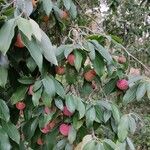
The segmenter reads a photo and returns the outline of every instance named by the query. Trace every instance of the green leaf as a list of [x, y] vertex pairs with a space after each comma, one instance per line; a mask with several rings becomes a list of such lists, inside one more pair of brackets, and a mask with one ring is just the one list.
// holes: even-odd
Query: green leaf
[[69, 54], [73, 51], [74, 47], [72, 44], [67, 44], [69, 45], [64, 45], [64, 56], [67, 58]]
[[120, 142], [122, 142], [127, 138], [129, 126], [128, 116], [127, 115], [123, 115], [125, 116], [122, 116], [118, 126], [118, 137]]
[[15, 125], [10, 122], [6, 122], [2, 121], [2, 125], [3, 129], [13, 141], [15, 141], [18, 145], [20, 142], [20, 135]]
[[44, 105], [50, 107], [53, 99], [51, 96], [44, 91], [43, 90], [42, 96], [42, 100]]
[[146, 92], [146, 83], [140, 83], [138, 86], [136, 93], [136, 97], [137, 101], [140, 101], [144, 96]]
[[73, 117], [73, 127], [77, 130], [83, 125], [84, 121], [85, 120], [80, 120], [78, 119], [78, 115], [76, 113]]
[[148, 82], [146, 86], [147, 94], [147, 95], [150, 101], [150, 83]]
[[17, 19], [17, 23], [19, 30], [21, 30], [23, 34], [24, 32], [24, 34], [31, 42], [31, 37], [33, 32], [31, 23], [30, 22], [30, 21], [21, 17], [18, 17]]
[[92, 62], [93, 62], [93, 66], [98, 76], [99, 75], [100, 77], [104, 74], [105, 70], [105, 66], [104, 61], [100, 54], [98, 53], [96, 53], [96, 57], [95, 58]]
[[133, 135], [135, 133], [136, 129], [136, 123], [134, 118], [130, 115], [128, 118], [129, 118], [129, 130]]
[[114, 142], [109, 139], [105, 139], [103, 142], [105, 148], [106, 145], [107, 149], [109, 145], [109, 149], [107, 150], [114, 150], [116, 146]]
[[67, 95], [65, 101], [67, 107], [69, 111], [73, 113], [75, 111], [76, 107], [76, 103], [72, 95]]
[[5, 55], [9, 48], [13, 37], [14, 37], [14, 30], [16, 26], [16, 24], [15, 19], [11, 19], [6, 22], [5, 23], [1, 28], [0, 31], [0, 51]]
[[40, 27], [39, 26], [33, 19], [31, 19], [29, 20], [32, 27], [32, 30], [33, 34], [38, 41], [41, 41], [42, 36]]
[[55, 104], [57, 107], [58, 108], [62, 111], [63, 111], [64, 106], [63, 105], [63, 101], [62, 100], [57, 98], [56, 100], [55, 98]]
[[65, 150], [73, 150], [73, 146], [71, 144], [67, 143], [66, 147], [65, 145]]
[[71, 6], [69, 11], [70, 13], [72, 18], [75, 19], [77, 15], [77, 10], [76, 6], [72, 1]]
[[78, 70], [80, 70], [83, 58], [82, 54], [77, 50], [74, 51], [75, 59], [75, 67], [78, 72], [80, 71]]
[[22, 78], [18, 79], [19, 82], [23, 84], [28, 84], [26, 85], [30, 84], [33, 84], [35, 80], [33, 79], [35, 78], [31, 77], [23, 76]]
[[7, 82], [8, 72], [7, 68], [1, 67], [0, 65], [0, 85], [1, 87], [5, 87], [5, 86]]
[[118, 125], [119, 122], [120, 120], [120, 114], [119, 110], [116, 105], [112, 104], [112, 113], [113, 117]]
[[7, 134], [0, 125], [0, 138], [1, 136], [0, 143], [0, 150], [11, 150], [11, 146], [9, 142], [9, 139]]
[[76, 131], [72, 125], [69, 131], [68, 139], [70, 144], [74, 144], [72, 143], [75, 141], [77, 132]]
[[70, 9], [72, 0], [63, 0], [64, 5], [67, 10], [69, 10]]
[[56, 91], [55, 84], [53, 80], [54, 79], [52, 79], [48, 76], [46, 76], [42, 81], [44, 88], [47, 94], [51, 96], [52, 97], [55, 95]]
[[113, 63], [112, 62], [112, 58], [110, 54], [107, 49], [106, 49], [95, 40], [91, 40], [91, 44], [92, 42], [93, 44], [94, 45], [96, 49], [108, 63], [109, 64]]
[[41, 30], [42, 38], [40, 43], [39, 44], [42, 50], [43, 50], [43, 54], [45, 58], [46, 59], [50, 62], [55, 65], [58, 65], [55, 53], [55, 49], [57, 49], [53, 46], [52, 45], [49, 38], [44, 32], [44, 31]]
[[65, 96], [65, 91], [63, 87], [60, 82], [54, 79], [55, 86], [56, 90], [56, 92], [60, 97], [64, 98]]
[[51, 0], [42, 0], [43, 6], [44, 11], [45, 10], [47, 16], [49, 16], [52, 10], [53, 6], [53, 4]]
[[94, 60], [95, 58], [95, 49], [94, 45], [90, 42], [86, 41], [83, 46], [84, 46], [85, 49], [89, 51], [89, 56], [91, 60]]
[[30, 71], [33, 72], [37, 66], [37, 65], [33, 59], [34, 58], [30, 57], [26, 60], [26, 64]]
[[89, 108], [86, 113], [86, 124], [88, 128], [92, 127], [94, 121], [96, 117], [96, 115], [95, 108], [93, 106]]
[[38, 66], [40, 71], [42, 70], [43, 60], [42, 51], [35, 39], [31, 38], [33, 39], [30, 41], [22, 34], [22, 38], [23, 42], [27, 48], [30, 54]]
[[105, 84], [104, 87], [104, 91], [106, 95], [108, 95], [112, 93], [116, 87], [116, 83], [118, 79], [119, 78], [114, 78], [112, 79]]
[[88, 142], [83, 148], [83, 150], [95, 150], [96, 143], [95, 140], [92, 140]]
[[77, 97], [74, 97], [74, 98], [77, 102], [77, 108], [76, 108], [79, 112], [79, 119], [83, 118], [85, 114], [85, 107], [84, 103], [83, 103], [81, 98]]
[[123, 98], [123, 103], [125, 103], [126, 104], [135, 100], [136, 96], [137, 85], [135, 85], [133, 86], [127, 90]]
[[27, 141], [31, 141], [30, 140], [33, 136], [37, 127], [38, 123], [38, 118], [32, 118], [32, 119], [25, 123], [25, 126], [24, 124], [23, 129], [24, 135]]
[[7, 123], [9, 121], [10, 117], [9, 113], [9, 109], [5, 102], [6, 101], [4, 101], [0, 99], [0, 118], [6, 121]]
[[39, 100], [40, 100], [43, 89], [41, 87], [39, 90], [33, 93], [32, 97], [32, 101], [34, 106], [38, 106], [39, 104]]
[[28, 89], [28, 87], [20, 86], [22, 87], [16, 88], [18, 89], [14, 92], [16, 93], [13, 93], [13, 94], [10, 99], [11, 99], [12, 104], [16, 104], [18, 102], [23, 100]]

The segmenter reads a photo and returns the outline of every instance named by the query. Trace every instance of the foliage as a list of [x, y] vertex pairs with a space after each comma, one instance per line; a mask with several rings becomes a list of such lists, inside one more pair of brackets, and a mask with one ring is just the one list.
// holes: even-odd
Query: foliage
[[[115, 101], [119, 99], [126, 104], [136, 99], [140, 101], [146, 94], [150, 100], [149, 91], [150, 80], [146, 77], [129, 77], [126, 73], [128, 62], [121, 64], [111, 56], [111, 49], [117, 47], [124, 50], [124, 48], [113, 36], [104, 34], [94, 35], [89, 35], [85, 34], [77, 27], [69, 28], [77, 17], [77, 10], [76, 3], [71, 0], [54, 1], [42, 0], [38, 2], [27, 0], [18, 0], [14, 2], [8, 2], [1, 0], [0, 5], [1, 9], [0, 14], [0, 84], [0, 133], [1, 137], [0, 142], [0, 149], [46, 149], [67, 149], [65, 150], [78, 149], [88, 150], [95, 149], [117, 149], [121, 150], [128, 149], [135, 149], [131, 139], [129, 138], [130, 134], [134, 134], [137, 127], [137, 123], [140, 122], [140, 118], [134, 113], [125, 114], [121, 113]], [[128, 79], [129, 87], [128, 91], [117, 89], [116, 82], [120, 79]], [[63, 73], [56, 70], [56, 66], [64, 68]], [[68, 38], [64, 41], [65, 34]]]

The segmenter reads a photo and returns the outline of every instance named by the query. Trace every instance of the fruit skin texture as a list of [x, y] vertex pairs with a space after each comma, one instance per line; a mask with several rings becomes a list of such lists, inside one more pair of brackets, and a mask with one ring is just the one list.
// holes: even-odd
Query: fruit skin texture
[[15, 44], [16, 47], [21, 48], [25, 47], [21, 38], [20, 32], [17, 36], [17, 38]]
[[88, 70], [90, 71], [87, 71], [84, 75], [85, 80], [89, 82], [90, 82], [95, 78], [96, 74], [97, 73], [93, 70]]
[[65, 72], [65, 68], [62, 66], [58, 66], [55, 68], [56, 74], [61, 75], [63, 75]]
[[65, 11], [61, 11], [60, 16], [61, 19], [66, 20], [67, 20], [68, 16], [68, 13]]
[[72, 54], [70, 54], [67, 58], [68, 62], [70, 65], [74, 65], [75, 60], [75, 56]]
[[33, 93], [33, 85], [31, 85], [29, 86], [28, 95], [33, 95], [34, 91]]
[[24, 102], [19, 102], [17, 103], [16, 104], [16, 108], [19, 110], [24, 110], [26, 106]]
[[43, 145], [44, 144], [41, 138], [38, 138], [37, 143], [39, 145]]
[[73, 115], [73, 113], [69, 111], [67, 107], [65, 106], [64, 105], [63, 113], [64, 115], [69, 117]]
[[122, 80], [118, 80], [117, 83], [117, 87], [121, 90], [127, 90], [129, 86], [128, 83], [128, 81], [124, 79], [120, 79]]
[[69, 132], [71, 126], [67, 124], [61, 124], [59, 128], [59, 132], [64, 136], [68, 136]]
[[118, 59], [118, 63], [122, 64], [126, 63], [126, 58], [123, 56], [119, 56]]

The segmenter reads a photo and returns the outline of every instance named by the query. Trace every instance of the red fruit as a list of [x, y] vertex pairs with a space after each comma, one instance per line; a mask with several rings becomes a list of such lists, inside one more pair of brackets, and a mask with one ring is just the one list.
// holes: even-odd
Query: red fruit
[[69, 132], [71, 126], [66, 124], [61, 124], [59, 128], [59, 131], [62, 135], [67, 136], [68, 136]]
[[68, 13], [65, 11], [61, 11], [60, 16], [61, 19], [66, 20], [68, 17]]
[[26, 106], [24, 102], [19, 102], [17, 103], [16, 104], [16, 108], [19, 110], [24, 110]]
[[69, 64], [72, 65], [74, 65], [75, 60], [75, 56], [72, 54], [70, 54], [67, 59]]
[[28, 95], [33, 95], [34, 91], [33, 93], [33, 85], [31, 85], [29, 86]]
[[118, 61], [121, 65], [122, 64], [126, 63], [126, 58], [124, 56], [120, 56], [118, 57]]
[[39, 145], [43, 145], [44, 144], [41, 138], [38, 138], [37, 143]]
[[41, 129], [41, 132], [45, 134], [47, 134], [50, 130], [48, 125], [45, 126], [45, 127]]
[[15, 44], [15, 46], [19, 48], [23, 48], [24, 46], [23, 42], [21, 38], [21, 35], [19, 34], [18, 33], [17, 38]]
[[97, 73], [93, 70], [90, 70], [84, 74], [84, 77], [86, 81], [90, 82], [95, 78], [96, 74]]
[[55, 68], [56, 74], [61, 75], [63, 75], [65, 72], [65, 68], [62, 66], [58, 66]]
[[128, 81], [124, 79], [120, 79], [122, 80], [118, 80], [117, 83], [117, 87], [121, 90], [127, 90], [129, 86], [128, 83]]
[[63, 113], [64, 115], [69, 117], [73, 115], [73, 113], [69, 111], [67, 107], [65, 106], [64, 105]]

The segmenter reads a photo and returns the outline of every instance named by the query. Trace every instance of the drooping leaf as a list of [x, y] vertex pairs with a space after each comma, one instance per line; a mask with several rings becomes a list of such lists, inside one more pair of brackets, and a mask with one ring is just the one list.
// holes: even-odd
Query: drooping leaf
[[77, 15], [77, 10], [76, 6], [72, 1], [71, 6], [69, 11], [70, 13], [72, 18], [75, 19]]
[[44, 105], [48, 107], [50, 107], [53, 99], [51, 96], [44, 91], [43, 90], [42, 96], [42, 100]]
[[76, 101], [77, 105], [77, 108], [76, 108], [79, 112], [79, 119], [83, 118], [85, 114], [85, 107], [84, 103], [83, 103], [81, 98], [77, 97], [74, 97], [74, 98], [77, 102]]
[[4, 101], [0, 99], [0, 118], [6, 121], [7, 123], [9, 121], [10, 117], [9, 113], [9, 109], [5, 102], [6, 101]]
[[6, 122], [2, 121], [2, 125], [3, 129], [13, 141], [15, 141], [18, 145], [20, 141], [20, 135], [15, 125], [10, 122]]
[[19, 30], [21, 30], [24, 35], [31, 41], [31, 37], [33, 32], [32, 26], [29, 20], [25, 19], [21, 17], [18, 17], [17, 19], [17, 23]]
[[44, 10], [45, 10], [47, 16], [49, 16], [52, 10], [53, 6], [53, 4], [51, 0], [42, 0]]
[[134, 86], [128, 89], [125, 94], [123, 98], [123, 103], [125, 103], [126, 104], [135, 100], [136, 96], [137, 85], [134, 85]]
[[86, 123], [87, 127], [91, 127], [92, 126], [94, 121], [96, 117], [96, 115], [95, 108], [93, 106], [89, 108], [86, 113]]
[[136, 129], [136, 123], [134, 118], [130, 115], [128, 118], [129, 118], [129, 130], [133, 135], [135, 133]]
[[33, 32], [32, 30], [33, 34], [38, 41], [41, 41], [42, 36], [40, 27], [39, 26], [33, 19], [31, 19], [29, 20], [32, 27]]
[[72, 0], [63, 0], [64, 5], [67, 10], [69, 10], [70, 9]]
[[46, 92], [46, 93], [52, 97], [55, 95], [56, 91], [55, 84], [52, 78], [51, 80], [51, 77], [47, 76], [46, 76], [42, 81], [44, 88]]
[[136, 93], [136, 97], [137, 101], [140, 101], [144, 96], [146, 92], [146, 83], [140, 83], [138, 86]]
[[1, 87], [5, 87], [5, 86], [7, 82], [8, 72], [7, 68], [1, 67], [0, 65], [0, 85]]
[[16, 24], [15, 19], [11, 19], [6, 22], [5, 23], [1, 28], [0, 31], [0, 51], [5, 55], [9, 48], [13, 37], [14, 37], [14, 30], [16, 26]]
[[27, 122], [26, 123], [23, 127], [23, 129], [24, 135], [27, 141], [29, 141], [33, 136], [37, 127], [38, 123], [38, 118], [33, 118]]
[[150, 101], [150, 83], [148, 82], [146, 86], [147, 94], [147, 95]]
[[38, 91], [34, 92], [33, 91], [32, 100], [34, 106], [38, 106], [39, 105], [39, 101], [41, 97], [42, 91], [43, 91], [41, 87]]
[[11, 99], [12, 104], [16, 104], [18, 102], [23, 100], [28, 89], [28, 87], [24, 86], [20, 86], [22, 87], [18, 87], [17, 89], [13, 94], [10, 99]]
[[120, 119], [120, 114], [119, 110], [116, 105], [112, 105], [112, 114], [117, 124], [119, 123]]
[[76, 133], [77, 135], [76, 131], [72, 125], [69, 131], [68, 138], [70, 144], [74, 144], [72, 143], [74, 142], [76, 138]]
[[129, 126], [128, 116], [127, 115], [123, 115], [125, 116], [122, 116], [118, 126], [118, 137], [120, 142], [122, 142], [127, 138]]
[[72, 95], [67, 95], [65, 101], [65, 103], [69, 111], [73, 113], [75, 111], [76, 107], [76, 103]]
[[11, 150], [11, 146], [9, 142], [9, 139], [7, 134], [0, 125], [0, 138], [1, 136], [0, 143], [0, 149], [3, 150]]
[[95, 150], [95, 146], [96, 146], [95, 140], [92, 140], [86, 144], [83, 148], [83, 150]]
[[41, 42], [39, 43], [40, 47], [41, 48], [43, 52], [42, 52], [44, 56], [47, 60], [53, 64], [58, 65], [55, 53], [55, 49], [57, 49], [53, 46], [52, 45], [49, 38], [44, 32], [44, 31], [41, 30], [42, 38], [41, 37]]
[[91, 40], [91, 42], [92, 42], [96, 49], [108, 63], [109, 64], [111, 64], [112, 60], [112, 58], [110, 54], [107, 49], [106, 49], [95, 40]]
[[98, 76], [100, 76], [100, 77], [104, 74], [105, 70], [105, 66], [104, 61], [100, 54], [98, 53], [96, 53], [95, 59], [91, 62], [93, 62], [93, 66]]
[[55, 104], [62, 112], [64, 107], [63, 105], [63, 101], [62, 100], [57, 98], [56, 100], [55, 98]]
[[36, 41], [36, 40], [32, 38], [32, 39], [30, 42], [22, 33], [22, 39], [24, 43], [28, 50], [29, 50], [30, 54], [36, 63], [39, 68], [40, 72], [42, 70], [43, 60], [42, 51], [40, 47]]
[[78, 70], [80, 70], [83, 58], [81, 53], [77, 50], [74, 51], [75, 59], [75, 67], [78, 72], [80, 71]]
[[130, 150], [135, 150], [135, 148], [133, 143], [130, 138], [127, 137], [126, 141], [127, 141], [128, 146]]
[[26, 85], [30, 84], [33, 84], [34, 83], [34, 79], [35, 78], [31, 77], [24, 76], [19, 79], [18, 80], [19, 82], [23, 84], [28, 84]]

